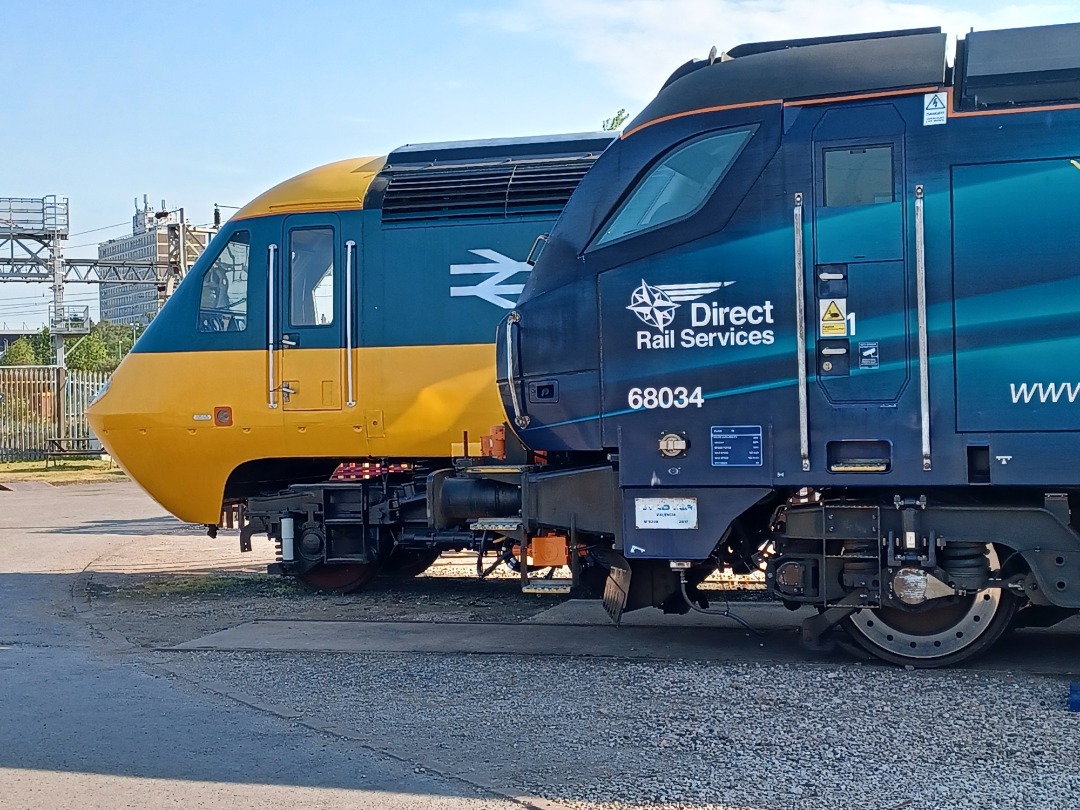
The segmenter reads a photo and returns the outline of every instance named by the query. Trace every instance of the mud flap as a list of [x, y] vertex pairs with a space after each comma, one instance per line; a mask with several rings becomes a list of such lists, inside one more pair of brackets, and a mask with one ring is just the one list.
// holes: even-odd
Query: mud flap
[[631, 571], [629, 563], [619, 553], [612, 551], [594, 551], [593, 555], [600, 563], [608, 569], [608, 574], [605, 584], [603, 596], [603, 606], [615, 624], [619, 625], [628, 601], [631, 577]]

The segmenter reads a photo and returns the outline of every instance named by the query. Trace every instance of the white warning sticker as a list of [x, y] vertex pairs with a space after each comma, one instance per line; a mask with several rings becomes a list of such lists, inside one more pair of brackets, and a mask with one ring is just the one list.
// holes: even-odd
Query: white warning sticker
[[819, 321], [819, 337], [846, 337], [847, 331], [846, 298], [836, 298], [834, 299], [819, 299], [820, 316]]
[[939, 125], [943, 125], [947, 123], [947, 92], [937, 92], [935, 93], [929, 93], [924, 95], [924, 117], [923, 126]]

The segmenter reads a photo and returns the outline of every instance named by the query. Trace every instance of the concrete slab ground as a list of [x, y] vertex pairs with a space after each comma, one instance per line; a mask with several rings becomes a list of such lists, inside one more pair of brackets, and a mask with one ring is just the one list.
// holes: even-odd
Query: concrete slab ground
[[719, 616], [665, 617], [657, 611], [655, 617], [626, 622], [621, 628], [612, 625], [601, 605], [596, 601], [572, 600], [526, 622], [516, 624], [425, 622], [254, 621], [169, 648], [175, 650], [310, 652], [422, 652], [452, 654], [510, 654], [629, 658], [633, 659], [734, 661], [787, 656], [804, 659], [810, 654], [800, 650], [797, 631], [799, 619], [781, 607], [758, 604], [740, 606], [737, 612], [763, 634], [755, 635]]
[[[748, 622], [753, 632], [722, 616], [695, 614], [680, 616], [645, 610], [625, 615], [622, 627], [612, 625], [599, 601], [570, 600], [521, 623], [476, 623], [433, 621], [310, 621], [274, 620], [252, 621], [165, 649], [176, 651], [244, 651], [298, 653], [408, 653], [521, 655], [670, 661], [687, 660], [722, 662], [816, 662], [830, 656], [805, 649], [800, 643], [799, 624], [813, 612], [809, 607], [793, 612], [772, 603], [732, 603], [731, 612]], [[1028, 629], [1016, 632], [1011, 639], [969, 666], [975, 669], [1060, 673], [1080, 673], [1080, 618], [1073, 618], [1051, 629]]]

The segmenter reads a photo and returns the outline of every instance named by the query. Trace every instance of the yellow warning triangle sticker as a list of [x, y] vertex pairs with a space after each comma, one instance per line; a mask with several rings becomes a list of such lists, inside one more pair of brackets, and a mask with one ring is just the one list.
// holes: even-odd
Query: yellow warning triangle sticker
[[835, 301], [831, 301], [821, 317], [822, 322], [837, 321], [843, 321], [845, 319]]

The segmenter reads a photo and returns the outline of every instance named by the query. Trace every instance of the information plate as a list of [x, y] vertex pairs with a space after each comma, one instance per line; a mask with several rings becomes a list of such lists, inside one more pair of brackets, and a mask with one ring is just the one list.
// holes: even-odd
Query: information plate
[[711, 462], [713, 467], [759, 467], [763, 465], [763, 430], [761, 426], [712, 426], [710, 430], [711, 448]]
[[635, 526], [639, 529], [698, 529], [697, 498], [655, 497], [648, 498], [635, 498]]

